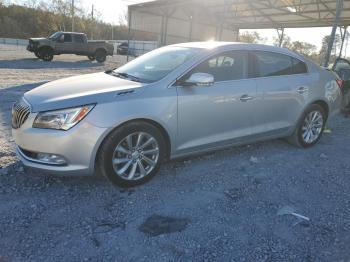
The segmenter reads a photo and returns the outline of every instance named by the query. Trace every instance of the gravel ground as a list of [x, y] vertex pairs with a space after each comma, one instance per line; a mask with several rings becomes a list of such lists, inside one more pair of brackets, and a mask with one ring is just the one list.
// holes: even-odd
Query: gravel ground
[[[350, 153], [350, 121], [340, 116], [328, 123], [332, 131], [326, 134], [316, 147], [306, 150], [298, 149], [278, 140], [234, 148], [206, 155], [165, 164], [158, 176], [146, 185], [128, 190], [115, 188], [102, 178], [61, 178], [29, 172], [23, 168], [13, 153], [13, 141], [10, 135], [9, 117], [11, 104], [24, 92], [37, 86], [43, 82], [71, 75], [94, 72], [117, 66], [122, 62], [121, 57], [113, 57], [102, 66], [88, 61], [84, 57], [68, 56], [57, 57], [52, 63], [39, 62], [22, 49], [0, 46], [0, 234], [0, 261], [345, 261], [350, 261], [350, 162], [348, 157]], [[282, 215], [288, 209], [307, 217], [310, 221], [288, 214]]]

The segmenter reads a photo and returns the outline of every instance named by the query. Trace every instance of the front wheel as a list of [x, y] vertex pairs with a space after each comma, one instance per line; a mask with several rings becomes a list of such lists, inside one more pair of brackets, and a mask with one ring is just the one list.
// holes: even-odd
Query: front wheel
[[47, 62], [52, 61], [54, 56], [52, 50], [48, 49], [45, 48], [45, 49], [40, 50], [39, 53], [41, 59]]
[[123, 187], [130, 187], [143, 184], [155, 176], [159, 169], [162, 161], [165, 155], [165, 141], [160, 131], [152, 125], [142, 122], [137, 122], [133, 123], [130, 123], [117, 129], [110, 134], [104, 142], [99, 151], [97, 165], [100, 172], [114, 184]]
[[317, 143], [320, 139], [324, 130], [327, 116], [323, 108], [319, 105], [313, 104], [305, 111], [294, 132], [292, 136], [287, 140], [291, 143], [300, 147], [306, 148], [311, 147]]
[[40, 52], [39, 51], [35, 51], [34, 53], [37, 58], [41, 59]]

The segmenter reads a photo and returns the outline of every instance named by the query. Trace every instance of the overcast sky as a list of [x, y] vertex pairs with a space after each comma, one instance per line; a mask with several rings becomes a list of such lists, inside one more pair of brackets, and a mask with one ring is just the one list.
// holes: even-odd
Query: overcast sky
[[[122, 15], [127, 11], [127, 5], [132, 4], [143, 2], [147, 2], [147, 0], [87, 0], [76, 0], [83, 4], [84, 8], [90, 11], [93, 3], [95, 7], [102, 15], [102, 19], [107, 22], [114, 24], [118, 24]], [[322, 39], [325, 36], [331, 34], [331, 28], [309, 28], [305, 29], [286, 29], [285, 33], [291, 37], [292, 41], [303, 41], [311, 43], [315, 45], [319, 48], [321, 47]], [[256, 30], [264, 37], [268, 39], [267, 44], [273, 43], [272, 42], [273, 37], [277, 37], [277, 31], [272, 29], [273, 30]], [[26, 0], [13, 0], [11, 1], [19, 3]], [[350, 46], [348, 52], [350, 54]]]

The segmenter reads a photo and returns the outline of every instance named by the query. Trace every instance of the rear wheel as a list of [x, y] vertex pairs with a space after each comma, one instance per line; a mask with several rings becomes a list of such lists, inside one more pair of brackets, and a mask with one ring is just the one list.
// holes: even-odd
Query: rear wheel
[[95, 57], [97, 61], [97, 62], [102, 63], [106, 61], [106, 51], [104, 50], [97, 50], [95, 56]]
[[88, 58], [90, 61], [94, 61], [95, 59], [95, 57], [93, 56], [88, 56]]
[[165, 156], [165, 141], [160, 131], [150, 124], [143, 122], [133, 122], [119, 128], [112, 132], [102, 145], [98, 157], [98, 167], [100, 172], [105, 176], [114, 184], [123, 187], [130, 187], [143, 184], [156, 175]]
[[293, 134], [288, 140], [291, 143], [300, 147], [308, 148], [314, 145], [319, 141], [322, 136], [323, 131], [325, 127], [327, 116], [323, 108], [319, 105], [313, 104], [305, 111], [296, 129]]

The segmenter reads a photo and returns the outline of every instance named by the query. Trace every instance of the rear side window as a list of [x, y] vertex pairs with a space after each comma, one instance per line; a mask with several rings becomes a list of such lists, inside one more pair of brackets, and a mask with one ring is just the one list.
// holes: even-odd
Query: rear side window
[[84, 43], [84, 39], [82, 35], [73, 35], [74, 42], [79, 43]]
[[306, 64], [298, 59], [292, 58], [291, 58], [293, 62], [293, 74], [304, 74], [308, 72]]
[[255, 73], [256, 77], [260, 77], [279, 76], [287, 75], [300, 74], [307, 73], [307, 67], [305, 63], [297, 59], [291, 57], [287, 55], [277, 53], [260, 51], [254, 52], [255, 58]]
[[64, 34], [64, 42], [72, 42], [72, 38], [71, 34]]

